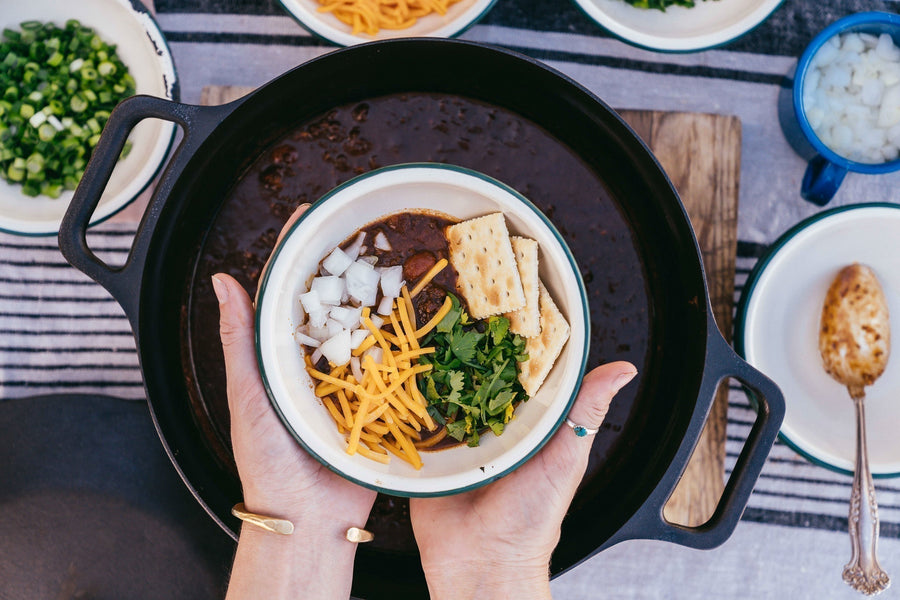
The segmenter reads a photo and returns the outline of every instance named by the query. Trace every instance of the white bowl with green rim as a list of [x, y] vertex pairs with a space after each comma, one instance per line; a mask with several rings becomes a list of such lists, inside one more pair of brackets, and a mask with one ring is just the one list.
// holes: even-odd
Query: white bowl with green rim
[[[825, 211], [803, 221], [781, 236], [757, 264], [747, 281], [739, 304], [735, 335], [736, 350], [752, 365], [773, 379], [785, 394], [786, 412], [780, 433], [783, 441], [812, 462], [842, 473], [853, 473], [855, 461], [855, 419], [853, 403], [844, 387], [826, 374], [818, 348], [818, 334], [823, 303], [827, 289], [841, 268], [857, 261], [873, 268], [883, 287], [889, 307], [893, 340], [900, 340], [900, 255], [895, 251], [900, 235], [900, 205], [874, 203], [848, 206]], [[867, 440], [871, 471], [875, 477], [900, 477], [900, 437], [896, 433], [900, 419], [900, 354], [896, 347], [882, 376], [866, 389]]]
[[694, 7], [670, 6], [665, 10], [637, 8], [624, 0], [574, 0], [584, 13], [615, 36], [635, 46], [663, 52], [693, 52], [725, 45], [753, 30], [781, 5], [784, 0], [696, 0]]
[[352, 27], [341, 21], [331, 13], [319, 11], [321, 4], [315, 0], [278, 0], [283, 8], [303, 27], [312, 33], [328, 41], [341, 46], [350, 46], [368, 42], [400, 38], [423, 37], [449, 38], [459, 36], [484, 16], [490, 10], [497, 0], [460, 0], [448, 7], [446, 14], [442, 15], [436, 12], [420, 17], [412, 26], [402, 29], [381, 29], [375, 34], [362, 33], [354, 34]]
[[[586, 291], [574, 258], [556, 228], [543, 213], [515, 190], [485, 175], [463, 168], [443, 164], [417, 163], [387, 167], [360, 176], [332, 190], [305, 212], [278, 244], [261, 278], [256, 301], [256, 344], [259, 367], [271, 401], [288, 430], [303, 447], [327, 467], [350, 480], [383, 493], [404, 496], [432, 496], [452, 494], [476, 488], [513, 471], [536, 453], [562, 424], [580, 388], [588, 353], [590, 323]], [[540, 276], [571, 327], [570, 337], [538, 394], [519, 405], [502, 435], [484, 434], [478, 447], [456, 446], [438, 451], [421, 453], [424, 465], [418, 470], [396, 458], [386, 465], [345, 452], [346, 442], [324, 405], [314, 394], [312, 381], [306, 370], [302, 350], [292, 335], [302, 319], [298, 298], [326, 255], [361, 228], [388, 215], [413, 209], [440, 213], [462, 220], [501, 211], [511, 233], [536, 239], [540, 247]]]
[[[0, 14], [0, 28], [19, 29], [21, 23], [28, 21], [51, 22], [62, 28], [68, 19], [75, 19], [94, 30], [106, 43], [116, 46], [116, 52], [136, 81], [136, 94], [144, 94], [177, 101], [179, 97], [178, 82], [173, 59], [160, 28], [140, 0], [80, 0], [76, 2], [61, 2], [57, 0], [30, 0], [26, 2], [8, 2]], [[169, 121], [147, 119], [137, 125], [129, 137], [132, 147], [128, 155], [119, 161], [91, 221], [96, 224], [112, 216], [140, 195], [152, 182], [161, 167], [174, 139], [175, 125]], [[66, 191], [58, 198], [25, 196], [20, 185], [0, 180], [0, 231], [24, 235], [56, 235], [74, 192]]]

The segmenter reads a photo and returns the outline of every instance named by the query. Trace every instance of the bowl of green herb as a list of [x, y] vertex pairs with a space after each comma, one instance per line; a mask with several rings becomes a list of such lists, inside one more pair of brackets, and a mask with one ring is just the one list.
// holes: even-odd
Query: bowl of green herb
[[617, 37], [631, 44], [648, 49], [666, 52], [691, 52], [725, 45], [755, 28], [780, 6], [783, 0], [574, 0], [586, 15]]
[[[73, 4], [49, 0], [11, 3], [0, 16], [0, 204], [0, 230], [25, 235], [54, 235], [113, 108], [122, 100], [136, 93], [178, 100], [177, 78], [171, 55], [155, 21], [138, 0], [84, 0]], [[147, 119], [134, 129], [91, 222], [103, 221], [131, 202], [153, 181], [171, 145], [176, 127], [172, 123]]]

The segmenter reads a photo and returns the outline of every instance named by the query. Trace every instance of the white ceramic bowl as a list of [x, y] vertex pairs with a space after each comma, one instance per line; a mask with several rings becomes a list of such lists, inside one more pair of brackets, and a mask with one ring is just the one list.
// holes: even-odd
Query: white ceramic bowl
[[677, 6], [668, 7], [665, 11], [637, 8], [622, 0], [574, 0], [587, 15], [614, 35], [629, 43], [648, 49], [671, 52], [690, 52], [719, 46], [729, 43], [761, 24], [784, 0], [697, 0], [693, 8]]
[[[786, 413], [781, 430], [783, 440], [815, 463], [843, 472], [853, 472], [855, 458], [855, 420], [853, 404], [846, 389], [826, 374], [818, 348], [818, 328], [826, 291], [840, 269], [854, 262], [866, 263], [876, 272], [887, 298], [891, 320], [892, 339], [900, 340], [900, 257], [895, 249], [900, 235], [900, 204], [871, 204], [838, 208], [807, 219], [781, 237], [767, 256], [761, 259], [746, 284], [740, 304], [736, 328], [736, 347], [748, 362], [773, 379], [783, 391], [786, 403]], [[897, 425], [900, 421], [900, 352], [895, 345], [884, 373], [872, 386], [866, 388], [867, 441], [871, 468], [874, 476], [900, 476], [900, 438], [897, 434]]]
[[381, 29], [374, 35], [363, 33], [354, 35], [350, 26], [342, 22], [330, 13], [317, 11], [320, 5], [316, 0], [279, 0], [282, 6], [306, 29], [330, 42], [343, 46], [347, 46], [379, 40], [412, 37], [456, 37], [474, 24], [488, 12], [497, 0], [462, 0], [450, 6], [445, 16], [433, 13], [421, 18], [411, 27], [399, 30]]
[[[256, 322], [258, 362], [272, 403], [295, 438], [322, 463], [350, 480], [391, 495], [417, 496], [444, 495], [478, 487], [514, 470], [537, 451], [561, 424], [577, 394], [587, 358], [589, 338], [587, 295], [573, 257], [551, 222], [524, 197], [495, 180], [476, 172], [446, 165], [414, 164], [389, 167], [358, 177], [330, 192], [303, 215], [273, 252], [258, 289]], [[384, 465], [358, 455], [350, 456], [345, 451], [346, 443], [321, 401], [314, 394], [301, 351], [292, 334], [301, 319], [298, 297], [326, 254], [360, 228], [387, 215], [415, 208], [440, 212], [462, 220], [502, 210], [511, 232], [536, 239], [540, 249], [540, 276], [571, 326], [571, 336], [538, 394], [518, 406], [514, 417], [501, 436], [484, 435], [478, 448], [462, 446], [422, 454], [424, 466], [418, 471], [399, 459]]]
[[[177, 78], [173, 61], [163, 36], [154, 20], [137, 0], [79, 0], [75, 2], [63, 2], [59, 0], [29, 0], [5, 3], [0, 15], [0, 27], [18, 29], [21, 22], [31, 20], [50, 22], [62, 27], [68, 19], [75, 19], [92, 28], [108, 43], [116, 45], [118, 54], [136, 81], [136, 93], [177, 100]], [[133, 144], [131, 152], [117, 166], [91, 220], [92, 224], [102, 221], [117, 212], [138, 196], [151, 182], [160, 168], [172, 142], [175, 130], [174, 123], [158, 120], [146, 120], [135, 127], [129, 138]], [[73, 194], [70, 190], [56, 200], [42, 196], [35, 198], [25, 196], [19, 186], [0, 180], [0, 230], [27, 235], [55, 235]]]

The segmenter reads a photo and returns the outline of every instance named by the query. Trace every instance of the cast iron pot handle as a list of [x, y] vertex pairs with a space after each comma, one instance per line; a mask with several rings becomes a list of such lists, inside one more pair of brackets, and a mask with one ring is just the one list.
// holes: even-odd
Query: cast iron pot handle
[[[121, 304], [133, 327], [136, 328], [142, 275], [152, 235], [162, 209], [176, 181], [197, 149], [210, 133], [241, 101], [221, 106], [205, 107], [182, 104], [150, 96], [134, 96], [123, 101], [112, 112], [64, 217], [59, 231], [59, 246], [64, 257], [74, 266], [101, 284]], [[144, 118], [157, 118], [176, 123], [183, 128], [184, 137], [166, 168], [142, 218], [129, 254], [123, 266], [111, 267], [98, 258], [88, 246], [86, 239], [87, 227], [104, 191], [131, 130]]]
[[[618, 541], [626, 539], [659, 539], [694, 548], [707, 549], [721, 545], [730, 537], [741, 517], [784, 418], [785, 407], [782, 392], [771, 380], [741, 359], [723, 338], [713, 319], [709, 319], [706, 367], [701, 384], [699, 399], [688, 430], [697, 433], [685, 437], [671, 465], [652, 494], [623, 529], [623, 535]], [[704, 524], [694, 527], [684, 526], [670, 522], [664, 517], [663, 508], [678, 482], [695, 446], [720, 382], [729, 377], [734, 377], [750, 390], [757, 404], [757, 416], [712, 517]]]

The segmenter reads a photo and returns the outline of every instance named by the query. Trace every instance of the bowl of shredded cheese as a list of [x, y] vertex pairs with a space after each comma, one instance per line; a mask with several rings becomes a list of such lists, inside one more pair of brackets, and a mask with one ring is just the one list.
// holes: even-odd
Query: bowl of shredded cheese
[[358, 177], [330, 192], [304, 213], [276, 247], [260, 281], [256, 303], [257, 360], [269, 398], [289, 432], [313, 456], [340, 475], [380, 492], [403, 496], [445, 495], [473, 489], [512, 472], [538, 451], [561, 425], [577, 394], [586, 364], [590, 325], [586, 291], [574, 258], [550, 220], [518, 192], [482, 174], [454, 166], [425, 163], [386, 167]]
[[497, 0], [279, 0], [284, 9], [306, 29], [330, 42], [343, 46], [348, 46], [371, 41], [405, 37], [456, 37], [474, 24], [488, 12]]

